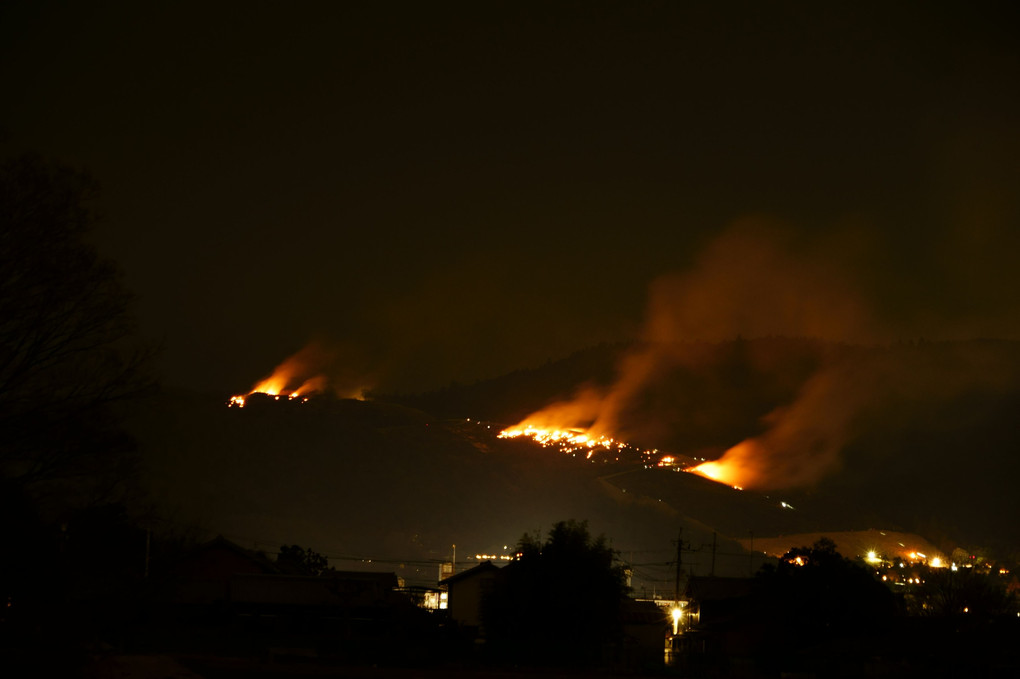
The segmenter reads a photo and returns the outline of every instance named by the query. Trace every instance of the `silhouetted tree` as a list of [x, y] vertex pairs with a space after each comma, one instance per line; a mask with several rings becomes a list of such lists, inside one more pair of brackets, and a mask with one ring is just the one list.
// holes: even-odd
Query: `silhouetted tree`
[[[5, 651], [15, 652], [39, 674], [39, 662], [78, 661], [81, 642], [99, 632], [99, 620], [131, 601], [126, 582], [144, 573], [144, 531], [132, 526], [117, 503], [123, 481], [134, 477], [133, 441], [123, 432], [112, 406], [151, 385], [143, 366], [148, 353], [135, 344], [128, 295], [113, 264], [101, 258], [87, 239], [97, 219], [91, 205], [96, 193], [95, 183], [82, 173], [26, 156], [0, 162], [0, 496], [0, 532], [5, 540], [0, 566], [4, 631], [19, 630], [20, 638], [2, 638]], [[113, 549], [90, 549], [101, 543], [101, 535]]]
[[113, 263], [100, 257], [87, 239], [97, 220], [91, 205], [97, 193], [96, 184], [86, 175], [27, 155], [0, 163], [0, 432], [0, 480], [24, 486], [54, 479], [95, 480], [104, 473], [115, 472], [105, 480], [125, 475], [122, 467], [133, 444], [120, 429], [110, 405], [151, 385], [143, 366], [147, 354], [134, 341], [134, 326], [129, 310], [129, 296]]
[[505, 658], [525, 662], [584, 665], [598, 663], [603, 647], [619, 639], [621, 632], [621, 602], [627, 591], [624, 568], [615, 562], [615, 554], [602, 536], [592, 538], [585, 523], [572, 520], [556, 523], [544, 544], [526, 534], [518, 544], [519, 558], [502, 569], [493, 589], [484, 600], [482, 611], [485, 633], [492, 647]]
[[946, 617], [966, 614], [971, 618], [985, 618], [1017, 613], [1017, 599], [1007, 588], [1006, 582], [995, 575], [981, 572], [977, 569], [962, 569], [955, 571], [948, 568], [931, 568], [925, 576], [923, 584], [910, 599], [912, 613], [925, 616]]
[[307, 550], [297, 545], [282, 545], [278, 554], [276, 563], [278, 567], [286, 573], [296, 575], [318, 576], [336, 570], [328, 565], [328, 558], [310, 549]]
[[835, 542], [823, 537], [811, 547], [794, 548], [781, 557], [777, 565], [764, 567], [758, 574], [757, 589], [763, 612], [773, 624], [775, 632], [794, 644], [806, 643], [844, 634], [858, 634], [879, 631], [891, 618], [896, 608], [893, 594], [869, 570], [858, 563], [845, 558], [837, 552]]

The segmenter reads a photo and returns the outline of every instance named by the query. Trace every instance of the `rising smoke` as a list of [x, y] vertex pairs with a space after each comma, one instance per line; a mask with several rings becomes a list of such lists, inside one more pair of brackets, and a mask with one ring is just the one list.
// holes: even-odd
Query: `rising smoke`
[[369, 378], [362, 366], [363, 362], [351, 360], [352, 351], [337, 343], [318, 338], [312, 340], [277, 366], [270, 375], [256, 384], [251, 391], [273, 394], [298, 394], [303, 395], [331, 393], [340, 398], [361, 398], [364, 392], [370, 385]]
[[[933, 378], [923, 366], [890, 359], [866, 345], [885, 340], [860, 290], [864, 290], [845, 244], [849, 241], [805, 241], [783, 226], [747, 221], [737, 224], [709, 244], [689, 271], [664, 276], [652, 283], [642, 339], [620, 363], [615, 383], [601, 391], [586, 387], [573, 401], [558, 403], [525, 419], [526, 424], [589, 425], [592, 434], [624, 438], [634, 411], [658, 381], [675, 370], [695, 367], [701, 357], [695, 355], [693, 342], [726, 342], [740, 336], [748, 338], [805, 337], [824, 341], [812, 367], [783, 404], [764, 415], [757, 424], [758, 432], [730, 445], [713, 466], [717, 480], [747, 488], [774, 489], [811, 486], [841, 467], [841, 453], [860, 432], [863, 416], [892, 392], [909, 393], [909, 398], [928, 400], [996, 379], [994, 370], [961, 370], [958, 375]], [[848, 342], [859, 344], [857, 350], [825, 350]], [[763, 361], [755, 367], [762, 371], [780, 369]], [[733, 383], [731, 390], [745, 385]]]

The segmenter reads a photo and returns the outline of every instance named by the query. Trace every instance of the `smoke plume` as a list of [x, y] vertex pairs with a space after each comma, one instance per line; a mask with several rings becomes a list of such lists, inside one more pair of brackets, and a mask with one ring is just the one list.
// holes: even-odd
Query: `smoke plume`
[[294, 394], [305, 395], [330, 391], [340, 398], [360, 398], [371, 383], [361, 361], [352, 360], [353, 352], [337, 343], [315, 338], [275, 368], [271, 374], [253, 387], [251, 391], [273, 394]]
[[[798, 241], [792, 231], [775, 224], [747, 221], [737, 224], [707, 246], [690, 270], [657, 278], [651, 286], [647, 314], [640, 343], [619, 364], [616, 382], [603, 393], [586, 387], [574, 401], [556, 404], [529, 417], [526, 421], [578, 425], [584, 421], [591, 422], [591, 434], [621, 437], [629, 410], [656, 381], [678, 367], [691, 366], [700, 359], [691, 353], [692, 342], [721, 342], [740, 336], [749, 338], [774, 336], [801, 337], [840, 341], [872, 338], [875, 327], [848, 268], [830, 243]], [[850, 436], [853, 422], [868, 389], [850, 385], [860, 379], [837, 363], [831, 365], [822, 360], [819, 369], [803, 383], [795, 400], [764, 417], [764, 433], [731, 446], [719, 461], [742, 486], [783, 487], [808, 485], [839, 466], [839, 452]]]
[[[679, 371], [702, 376], [710, 373], [719, 391], [752, 393], [761, 383], [754, 380], [771, 373], [771, 384], [784, 384], [784, 401], [767, 412], [735, 441], [731, 439], [721, 457], [694, 470], [717, 480], [747, 488], [776, 489], [812, 486], [844, 465], [843, 450], [870, 428], [890, 428], [889, 419], [920, 422], [925, 418], [964, 418], [959, 400], [974, 394], [1002, 394], [1016, 383], [1020, 368], [1010, 353], [986, 344], [953, 343], [928, 352], [923, 345], [904, 345], [897, 351], [875, 343], [885, 341], [861, 290], [868, 289], [857, 277], [868, 268], [859, 265], [854, 237], [812, 241], [776, 224], [747, 221], [737, 224], [708, 245], [689, 270], [660, 277], [651, 286], [644, 330], [636, 347], [619, 362], [615, 382], [606, 389], [584, 387], [573, 400], [555, 404], [528, 417], [526, 423], [538, 426], [587, 427], [591, 434], [626, 439], [633, 433], [635, 417], [656, 400], [668, 400], [677, 393], [654, 390]], [[704, 352], [705, 342], [729, 342], [741, 336], [747, 338], [806, 337], [811, 366], [792, 376], [790, 364], [745, 347], [740, 359], [753, 365], [752, 378], [723, 369]], [[723, 437], [734, 428], [716, 425]], [[697, 399], [697, 394], [685, 397], [688, 404]]]

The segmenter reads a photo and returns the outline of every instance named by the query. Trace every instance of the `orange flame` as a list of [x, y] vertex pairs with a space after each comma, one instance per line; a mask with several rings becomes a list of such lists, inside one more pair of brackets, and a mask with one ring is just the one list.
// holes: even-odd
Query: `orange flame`
[[711, 480], [731, 486], [736, 489], [743, 490], [745, 486], [753, 486], [761, 474], [762, 455], [759, 445], [755, 440], [747, 440], [729, 449], [722, 457], [717, 460], [705, 462], [686, 471], [700, 475]]
[[522, 436], [531, 438], [540, 444], [547, 447], [557, 447], [565, 453], [573, 453], [579, 450], [586, 452], [586, 458], [590, 459], [597, 449], [611, 450], [623, 448], [627, 445], [610, 437], [604, 436], [593, 436], [581, 429], [561, 429], [550, 427], [536, 427], [531, 425], [519, 426], [503, 430], [499, 433], [498, 438], [514, 438]]
[[611, 450], [615, 447], [621, 448], [627, 445], [616, 441], [611, 436], [591, 433], [586, 425], [590, 424], [596, 413], [602, 397], [592, 389], [583, 389], [572, 400], [553, 403], [539, 411], [533, 413], [516, 425], [501, 431], [498, 437], [503, 439], [525, 437], [532, 439], [543, 446], [559, 448], [563, 452], [572, 454], [582, 449], [585, 453], [589, 460], [597, 449]]
[[532, 414], [516, 425], [501, 431], [498, 437], [506, 439], [524, 436], [532, 439], [544, 447], [558, 448], [562, 452], [569, 454], [584, 453], [589, 460], [597, 453], [617, 452], [627, 449], [635, 450], [646, 460], [658, 452], [654, 450], [641, 450], [623, 441], [617, 439], [608, 432], [586, 426], [595, 420], [604, 397], [594, 388], [583, 388], [573, 399], [554, 403]]
[[[317, 373], [329, 359], [329, 354], [314, 342], [288, 358], [275, 368], [270, 376], [256, 383], [247, 394], [233, 396], [228, 402], [228, 407], [244, 407], [247, 396], [257, 393], [265, 394], [279, 398], [284, 395], [290, 400], [300, 398], [307, 402], [307, 395], [324, 391], [328, 378], [320, 373], [308, 378], [309, 374]], [[293, 387], [294, 383], [300, 386]]]
[[289, 375], [281, 372], [279, 368], [269, 377], [259, 382], [253, 387], [249, 393], [264, 393], [275, 397], [285, 390], [289, 379]]

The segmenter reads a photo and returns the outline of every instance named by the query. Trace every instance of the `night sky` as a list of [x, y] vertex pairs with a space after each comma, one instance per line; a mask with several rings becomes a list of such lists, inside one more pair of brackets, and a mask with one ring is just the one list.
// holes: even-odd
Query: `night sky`
[[[641, 337], [711, 339], [787, 333], [860, 341], [1020, 336], [1020, 43], [1012, 3], [693, 3], [675, 2], [68, 3], [8, 1], [0, 9], [0, 152], [32, 151], [89, 171], [103, 184], [100, 249], [121, 264], [145, 335], [161, 343], [163, 382], [229, 393], [246, 389], [311, 340], [330, 348], [336, 381], [384, 390], [426, 389], [533, 366], [596, 343]], [[672, 304], [681, 306], [682, 322], [650, 322]]]

